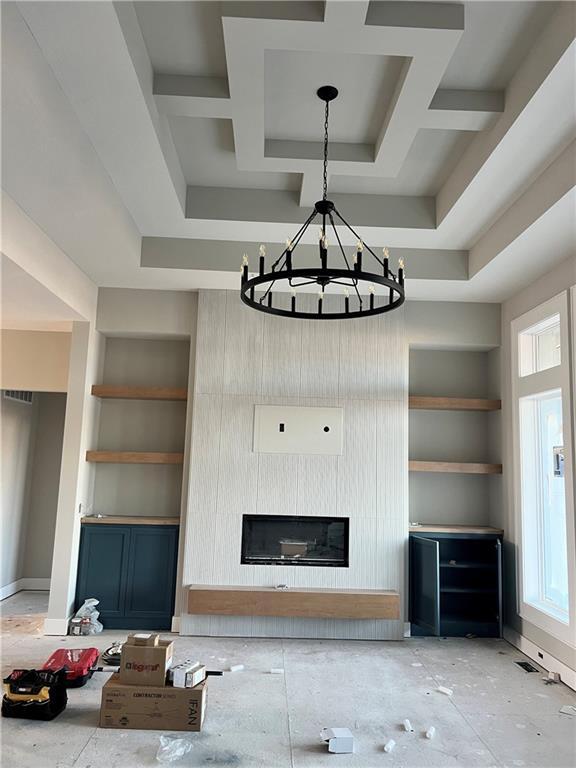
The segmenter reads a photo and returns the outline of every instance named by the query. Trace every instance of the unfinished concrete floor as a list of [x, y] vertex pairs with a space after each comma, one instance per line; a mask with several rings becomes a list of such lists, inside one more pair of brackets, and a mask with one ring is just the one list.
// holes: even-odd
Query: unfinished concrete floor
[[[246, 670], [210, 680], [206, 721], [201, 734], [178, 734], [190, 738], [194, 748], [174, 766], [225, 766], [229, 768], [321, 768], [325, 766], [373, 768], [380, 766], [424, 767], [523, 766], [566, 768], [576, 765], [576, 718], [558, 713], [561, 706], [576, 703], [576, 695], [564, 685], [544, 685], [541, 674], [527, 673], [513, 663], [526, 658], [503, 640], [413, 639], [402, 642], [327, 641], [175, 637], [175, 660], [194, 656], [216, 670], [243, 663]], [[107, 676], [100, 672], [83, 688], [70, 690], [68, 708], [52, 723], [3, 719], [2, 768], [137, 768], [155, 765], [160, 732], [98, 729], [100, 689]], [[2, 674], [14, 668], [39, 666], [56, 647], [96, 646], [102, 650], [126, 633], [108, 632], [93, 638], [43, 637], [33, 622], [17, 618], [26, 611], [40, 617], [48, 604], [46, 593], [21, 593], [2, 602], [3, 615], [13, 618], [3, 636]], [[323, 726], [347, 726], [357, 738], [355, 755], [331, 755], [318, 740]], [[397, 741], [393, 753], [385, 754], [382, 747], [390, 737]], [[405, 733], [400, 725], [405, 717], [410, 719], [415, 733]], [[422, 733], [432, 724], [437, 730], [431, 742]], [[440, 684], [454, 690], [451, 698], [436, 690]], [[270, 674], [270, 668], [284, 668], [285, 675]]]

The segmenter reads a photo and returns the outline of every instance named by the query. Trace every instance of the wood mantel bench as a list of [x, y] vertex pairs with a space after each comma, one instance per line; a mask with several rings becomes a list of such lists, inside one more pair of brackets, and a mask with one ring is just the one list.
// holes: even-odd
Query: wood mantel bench
[[264, 616], [289, 617], [354, 619], [373, 619], [396, 620], [400, 619], [400, 594], [396, 591], [389, 591], [365, 589], [337, 589], [297, 588], [279, 589], [272, 587], [190, 585], [188, 590], [187, 613], [197, 615]]

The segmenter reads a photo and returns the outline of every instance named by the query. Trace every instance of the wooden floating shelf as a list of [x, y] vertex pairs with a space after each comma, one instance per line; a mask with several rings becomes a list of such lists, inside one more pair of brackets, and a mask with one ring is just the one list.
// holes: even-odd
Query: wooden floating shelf
[[502, 464], [452, 462], [432, 461], [425, 461], [409, 460], [409, 471], [416, 472], [453, 473], [476, 474], [502, 474]]
[[365, 590], [354, 590], [289, 588], [285, 590], [279, 590], [272, 587], [247, 587], [196, 585], [188, 587], [187, 613], [198, 615], [265, 616], [320, 618], [367, 619], [400, 619], [400, 597], [397, 591]]
[[[486, 526], [462, 525], [452, 525], [428, 523], [410, 525], [409, 531], [415, 533], [423, 533], [421, 532], [436, 533], [465, 534], [482, 534], [503, 535], [503, 529]], [[441, 566], [448, 565], [445, 563], [441, 563]]]
[[101, 451], [86, 451], [86, 461], [100, 463], [150, 464], [170, 464], [175, 465], [183, 463], [183, 453], [151, 452], [113, 451], [99, 450]]
[[415, 396], [409, 396], [409, 409], [440, 410], [488, 411], [495, 411], [501, 409], [501, 400], [495, 399], [471, 398], [442, 397], [424, 396]]
[[167, 387], [150, 387], [128, 386], [102, 385], [93, 385], [91, 391], [94, 396], [106, 398], [141, 400], [187, 401], [187, 388]]

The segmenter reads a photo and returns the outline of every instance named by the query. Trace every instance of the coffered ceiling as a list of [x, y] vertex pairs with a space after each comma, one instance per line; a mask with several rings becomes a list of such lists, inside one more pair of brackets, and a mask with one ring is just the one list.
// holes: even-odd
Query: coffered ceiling
[[[4, 124], [3, 188], [97, 284], [153, 288], [234, 287], [242, 252], [255, 256], [260, 241], [274, 254], [306, 218], [308, 209], [321, 195], [321, 149], [323, 106], [314, 93], [321, 84], [335, 84], [341, 95], [331, 106], [329, 191], [372, 247], [388, 246], [407, 261], [408, 297], [499, 301], [575, 250], [575, 6], [571, 3], [537, 2], [328, 2], [24, 2], [3, 4]], [[544, 261], [538, 249], [547, 240], [555, 245]]]

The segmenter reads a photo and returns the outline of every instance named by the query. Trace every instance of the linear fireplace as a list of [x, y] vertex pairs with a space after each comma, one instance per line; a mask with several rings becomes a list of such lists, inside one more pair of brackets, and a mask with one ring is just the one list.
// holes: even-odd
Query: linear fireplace
[[259, 515], [243, 515], [241, 564], [341, 567], [348, 567], [349, 518], [339, 517], [318, 517]]

